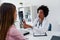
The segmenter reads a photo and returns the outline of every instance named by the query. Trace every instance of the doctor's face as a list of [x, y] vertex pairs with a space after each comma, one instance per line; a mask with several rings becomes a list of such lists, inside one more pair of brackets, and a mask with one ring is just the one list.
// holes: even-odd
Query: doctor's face
[[43, 10], [39, 10], [38, 13], [39, 18], [44, 19], [44, 14]]

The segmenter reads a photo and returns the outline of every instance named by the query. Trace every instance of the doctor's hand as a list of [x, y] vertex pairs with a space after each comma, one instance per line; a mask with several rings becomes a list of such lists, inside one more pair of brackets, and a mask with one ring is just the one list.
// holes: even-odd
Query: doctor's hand
[[23, 27], [26, 28], [32, 28], [32, 26], [25, 23], [27, 22], [23, 21]]

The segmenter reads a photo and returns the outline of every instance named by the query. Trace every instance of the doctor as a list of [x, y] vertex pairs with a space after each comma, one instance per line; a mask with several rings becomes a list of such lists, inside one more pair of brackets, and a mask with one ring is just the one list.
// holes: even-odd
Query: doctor
[[31, 26], [27, 24], [24, 22], [24, 28], [30, 28], [30, 27], [34, 29], [36, 29], [36, 31], [44, 31], [44, 32], [48, 31], [49, 23], [46, 18], [48, 16], [49, 10], [47, 6], [42, 5], [37, 9], [38, 17], [37, 16], [33, 23], [33, 25], [31, 25]]

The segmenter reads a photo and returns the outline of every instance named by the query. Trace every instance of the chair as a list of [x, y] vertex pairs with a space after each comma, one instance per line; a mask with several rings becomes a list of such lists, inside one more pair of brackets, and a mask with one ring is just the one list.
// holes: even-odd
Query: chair
[[51, 31], [52, 27], [52, 25], [50, 23], [49, 26], [48, 31]]

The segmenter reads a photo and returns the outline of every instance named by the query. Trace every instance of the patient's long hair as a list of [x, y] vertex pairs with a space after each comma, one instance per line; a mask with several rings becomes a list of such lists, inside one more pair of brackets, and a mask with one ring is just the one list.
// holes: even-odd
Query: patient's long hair
[[1, 27], [0, 32], [0, 40], [5, 40], [7, 33], [9, 29], [14, 22], [14, 14], [16, 10], [16, 9], [15, 5], [14, 5], [10, 3], [3, 3], [0, 8], [0, 29]]

